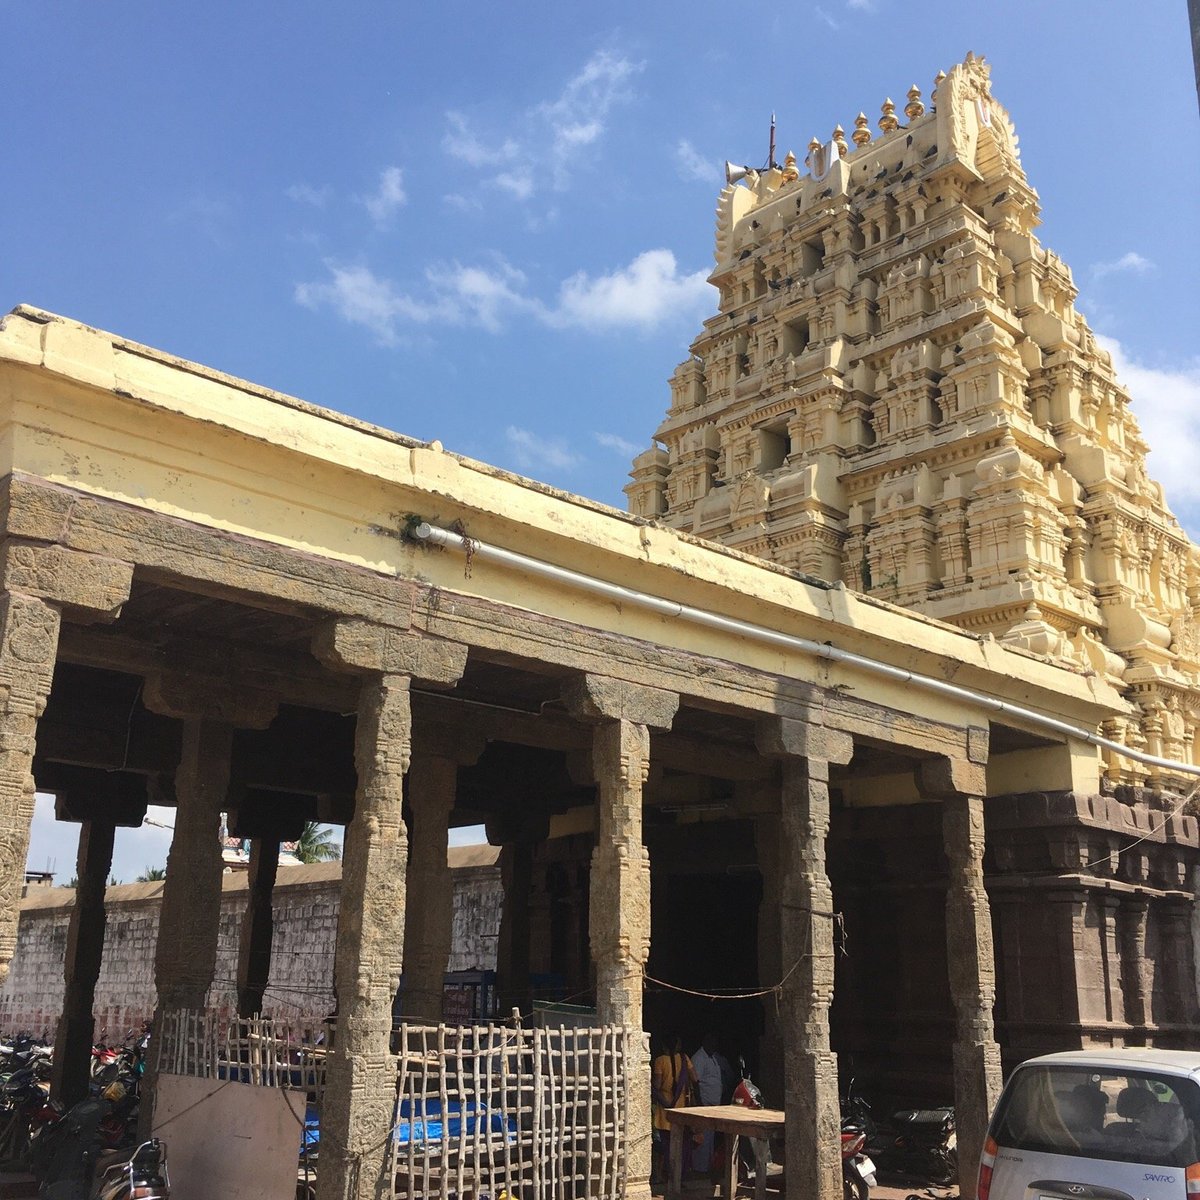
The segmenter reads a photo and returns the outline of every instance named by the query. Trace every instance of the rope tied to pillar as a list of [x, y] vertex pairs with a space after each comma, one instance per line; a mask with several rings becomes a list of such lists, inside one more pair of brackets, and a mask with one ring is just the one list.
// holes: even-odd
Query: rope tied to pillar
[[673, 992], [709, 1000], [746, 1000], [774, 996], [777, 1007], [782, 998], [785, 986], [802, 964], [807, 961], [830, 960], [847, 956], [848, 939], [846, 934], [844, 914], [839, 911], [819, 910], [798, 906], [794, 909], [812, 916], [829, 918], [833, 922], [836, 947], [832, 953], [818, 953], [811, 950], [799, 955], [777, 983], [769, 986], [752, 989], [717, 989], [710, 991], [685, 987], [659, 979], [649, 974], [645, 967], [641, 968], [643, 983], [649, 983]]

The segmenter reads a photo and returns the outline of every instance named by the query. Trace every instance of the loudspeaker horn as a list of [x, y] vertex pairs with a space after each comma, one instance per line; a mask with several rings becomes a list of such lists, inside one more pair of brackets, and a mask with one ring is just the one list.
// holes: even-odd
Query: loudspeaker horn
[[731, 185], [745, 178], [753, 172], [751, 167], [736, 164], [730, 161], [726, 161], [725, 166], [725, 177], [728, 185]]

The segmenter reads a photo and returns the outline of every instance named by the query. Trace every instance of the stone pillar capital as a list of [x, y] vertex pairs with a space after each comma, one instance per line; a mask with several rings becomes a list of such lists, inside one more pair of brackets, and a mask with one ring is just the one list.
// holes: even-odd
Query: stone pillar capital
[[986, 765], [963, 758], [939, 756], [919, 762], [916, 772], [916, 781], [919, 794], [926, 800], [944, 800], [959, 795], [986, 796]]
[[760, 719], [755, 728], [755, 743], [760, 753], [766, 756], [783, 758], [796, 757], [844, 765], [849, 763], [853, 755], [854, 747], [851, 735], [823, 724], [785, 716], [773, 716]]
[[459, 766], [470, 766], [477, 762], [487, 745], [487, 739], [483, 734], [470, 731], [458, 725], [433, 724], [414, 720], [412, 732], [412, 759], [442, 759]]
[[233, 671], [218, 675], [199, 675], [190, 671], [163, 670], [147, 675], [143, 692], [143, 704], [151, 712], [178, 719], [199, 719], [242, 729], [267, 729], [278, 712], [278, 697], [272, 694], [252, 689], [237, 681]]
[[323, 663], [334, 670], [378, 674], [405, 675], [433, 685], [452, 686], [461, 678], [466, 665], [467, 647], [463, 644], [357, 618], [338, 618], [325, 623], [314, 636], [313, 653]]
[[581, 674], [570, 681], [564, 689], [563, 698], [569, 712], [577, 718], [590, 721], [621, 720], [653, 728], [670, 729], [679, 706], [678, 694], [654, 687], [636, 684], [606, 676], [594, 674]]
[[5, 590], [35, 597], [72, 610], [86, 619], [101, 621], [114, 621], [130, 593], [133, 571], [132, 564], [119, 560], [69, 549], [63, 546], [7, 537], [0, 545], [0, 576]]

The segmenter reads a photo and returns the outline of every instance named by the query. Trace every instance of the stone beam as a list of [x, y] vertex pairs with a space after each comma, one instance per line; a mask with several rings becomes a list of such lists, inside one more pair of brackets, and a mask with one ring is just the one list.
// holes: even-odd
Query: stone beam
[[[787, 714], [802, 719], [814, 705], [823, 709], [825, 727], [839, 729], [858, 740], [896, 748], [902, 752], [966, 755], [964, 728], [886, 707], [848, 693], [797, 680], [783, 680], [776, 674], [585, 628], [474, 597], [457, 595], [434, 610], [421, 610], [423, 625], [432, 633], [466, 643], [492, 661], [532, 661], [639, 685], [652, 673], [657, 688], [684, 696], [689, 705], [745, 716]], [[522, 648], [521, 660], [512, 654], [514, 645]]]
[[[191, 638], [188, 643], [190, 663], [184, 669], [199, 669], [237, 657], [239, 677], [256, 690], [277, 696], [280, 702], [326, 711], [343, 712], [354, 710], [357, 693], [355, 681], [348, 676], [332, 675], [306, 654], [290, 654], [238, 645], [218, 639]], [[67, 624], [61, 634], [59, 659], [80, 666], [111, 670], [144, 677], [161, 670], [166, 665], [161, 647], [119, 632], [119, 628], [83, 627]]]
[[217, 530], [22, 476], [10, 475], [0, 483], [0, 513], [10, 534], [90, 553], [114, 556], [137, 567], [142, 577], [214, 597], [232, 599], [282, 611], [339, 613], [406, 626], [410, 618], [416, 585], [363, 567], [296, 551], [223, 530]]

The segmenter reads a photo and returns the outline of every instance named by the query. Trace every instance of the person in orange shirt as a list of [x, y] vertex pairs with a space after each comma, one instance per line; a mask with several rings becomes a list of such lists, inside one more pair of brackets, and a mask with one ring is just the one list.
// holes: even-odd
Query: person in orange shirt
[[669, 1171], [672, 1130], [666, 1115], [666, 1109], [685, 1107], [694, 1102], [698, 1080], [692, 1062], [683, 1051], [681, 1037], [674, 1035], [665, 1039], [663, 1052], [654, 1060], [652, 1070], [653, 1125], [655, 1142], [659, 1149], [658, 1155], [660, 1178], [665, 1181]]

